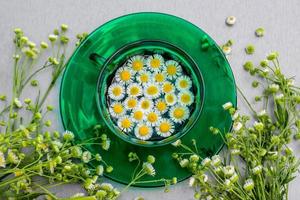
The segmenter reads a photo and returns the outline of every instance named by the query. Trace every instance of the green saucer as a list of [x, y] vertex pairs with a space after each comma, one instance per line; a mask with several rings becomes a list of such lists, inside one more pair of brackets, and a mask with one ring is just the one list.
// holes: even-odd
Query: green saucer
[[[100, 153], [105, 161], [110, 165], [114, 166], [113, 172], [105, 175], [109, 178], [118, 182], [126, 184], [131, 181], [131, 175], [137, 164], [128, 162], [128, 152], [136, 152], [144, 161], [149, 154], [156, 156], [155, 168], [157, 173], [155, 177], [146, 176], [143, 180], [150, 180], [177, 177], [178, 181], [182, 181], [192, 175], [187, 171], [179, 167], [178, 162], [172, 159], [172, 153], [176, 152], [176, 148], [169, 144], [180, 138], [183, 143], [190, 144], [192, 139], [196, 139], [198, 147], [203, 153], [203, 157], [210, 156], [219, 152], [224, 144], [221, 137], [212, 135], [209, 130], [210, 125], [226, 132], [231, 128], [232, 122], [230, 115], [222, 109], [222, 105], [227, 102], [232, 102], [236, 107], [236, 91], [234, 78], [228, 62], [216, 43], [204, 32], [193, 24], [174, 16], [158, 13], [136, 13], [117, 18], [101, 26], [89, 35], [73, 54], [68, 63], [62, 80], [60, 98], [60, 106], [63, 124], [66, 129], [74, 132], [77, 142], [91, 138], [97, 134], [94, 128], [97, 124], [102, 127], [101, 131], [107, 134], [111, 141], [111, 146], [108, 151], [102, 150], [99, 146], [91, 145], [85, 147], [94, 153]], [[160, 51], [166, 52], [182, 61], [191, 71], [193, 81], [197, 87], [195, 111], [181, 132], [164, 140], [153, 143], [143, 142], [130, 138], [114, 129], [103, 107], [105, 96], [105, 77], [114, 71], [113, 63], [137, 52], [150, 49], [155, 52]], [[150, 187], [162, 186], [163, 183], [148, 183], [138, 184], [135, 186]]]

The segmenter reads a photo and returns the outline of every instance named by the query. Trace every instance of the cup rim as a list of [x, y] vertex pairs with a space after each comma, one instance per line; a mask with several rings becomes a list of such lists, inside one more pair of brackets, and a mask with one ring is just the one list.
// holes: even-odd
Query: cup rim
[[[204, 104], [205, 94], [205, 85], [204, 81], [203, 76], [199, 67], [190, 55], [188, 54], [182, 49], [166, 41], [160, 40], [140, 40], [133, 42], [129, 43], [123, 46], [117, 50], [108, 58], [103, 62], [101, 69], [98, 75], [96, 97], [96, 102], [99, 113], [104, 122], [111, 132], [124, 141], [130, 143], [134, 145], [145, 147], [157, 147], [166, 145], [176, 141], [188, 133], [192, 129], [199, 119], [202, 113], [203, 108]], [[105, 74], [107, 68], [114, 59], [132, 48], [140, 45], [145, 43], [154, 43], [163, 44], [170, 47], [174, 49], [181, 55], [188, 59], [188, 63], [192, 66], [192, 70], [197, 74], [197, 81], [199, 84], [199, 92], [198, 97], [200, 94], [200, 105], [196, 105], [190, 118], [193, 118], [194, 121], [186, 123], [182, 129], [176, 133], [166, 138], [156, 141], [146, 141], [135, 138], [123, 132], [118, 128], [114, 125], [108, 112], [107, 108], [101, 100], [102, 89], [107, 87], [103, 87], [103, 77]], [[118, 68], [119, 66], [115, 67]]]

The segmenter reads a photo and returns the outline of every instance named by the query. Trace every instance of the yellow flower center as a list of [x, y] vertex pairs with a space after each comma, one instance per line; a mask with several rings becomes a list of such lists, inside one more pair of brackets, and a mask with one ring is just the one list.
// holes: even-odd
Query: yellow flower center
[[148, 121], [152, 123], [157, 121], [158, 119], [158, 117], [156, 113], [152, 112], [150, 113], [149, 113], [147, 117]]
[[116, 96], [120, 96], [122, 92], [122, 91], [121, 87], [114, 87], [112, 90], [113, 95]]
[[121, 72], [120, 73], [120, 79], [123, 81], [129, 81], [131, 78], [131, 73], [129, 71], [125, 70]]
[[143, 62], [140, 60], [136, 60], [132, 62], [132, 68], [136, 71], [140, 71], [143, 67]]
[[185, 94], [181, 95], [181, 101], [184, 103], [189, 103], [191, 100], [191, 96], [188, 94]]
[[179, 86], [182, 88], [187, 88], [188, 84], [188, 81], [186, 80], [182, 80], [179, 82]]
[[173, 89], [173, 85], [170, 83], [168, 82], [164, 84], [163, 87], [163, 92], [168, 93], [170, 93]]
[[142, 120], [143, 116], [143, 112], [141, 111], [135, 111], [133, 115], [133, 117], [137, 120]]
[[140, 127], [139, 130], [139, 135], [143, 136], [147, 136], [149, 133], [149, 127], [148, 127], [144, 125]]
[[150, 105], [149, 101], [145, 100], [141, 103], [141, 107], [144, 109], [148, 109], [150, 106]]
[[158, 88], [155, 86], [149, 86], [147, 89], [147, 93], [150, 95], [156, 95], [158, 92]]
[[175, 99], [173, 95], [167, 95], [166, 97], [166, 101], [170, 103], [172, 103], [176, 100]]
[[167, 68], [167, 73], [172, 76], [176, 74], [177, 70], [177, 67], [174, 65], [168, 65]]
[[162, 82], [166, 79], [165, 78], [164, 74], [160, 73], [159, 73], [155, 75], [155, 80], [158, 82]]
[[135, 99], [129, 99], [127, 103], [127, 106], [130, 108], [135, 108], [137, 104], [137, 100]]
[[123, 108], [122, 104], [115, 104], [113, 108], [113, 111], [117, 114], [119, 114], [123, 112]]
[[126, 118], [122, 120], [121, 125], [123, 128], [130, 128], [132, 123], [131, 123], [130, 119]]
[[140, 81], [144, 83], [148, 82], [149, 78], [148, 74], [141, 74], [140, 79]]
[[161, 112], [165, 110], [167, 107], [166, 103], [162, 101], [159, 101], [156, 106], [157, 110]]
[[133, 95], [138, 95], [140, 91], [141, 90], [137, 87], [131, 87], [130, 90], [130, 94]]
[[183, 118], [185, 112], [183, 108], [175, 108], [173, 112], [173, 114], [175, 118], [179, 119]]
[[159, 127], [159, 129], [162, 133], [166, 133], [170, 131], [171, 127], [171, 125], [167, 122], [162, 122]]
[[156, 58], [154, 58], [150, 61], [150, 65], [152, 68], [156, 68], [160, 67], [161, 63], [160, 59]]

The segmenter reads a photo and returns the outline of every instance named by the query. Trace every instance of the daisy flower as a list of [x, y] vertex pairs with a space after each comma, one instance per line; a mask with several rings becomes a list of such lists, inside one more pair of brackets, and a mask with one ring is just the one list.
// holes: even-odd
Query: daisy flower
[[131, 110], [137, 107], [138, 103], [138, 100], [136, 98], [132, 97], [127, 97], [129, 98], [126, 98], [124, 102], [124, 106], [127, 110]]
[[157, 127], [156, 128], [156, 133], [161, 136], [164, 137], [169, 137], [174, 131], [174, 125], [172, 121], [168, 119], [162, 119], [159, 123]]
[[147, 140], [152, 137], [153, 131], [152, 127], [147, 125], [148, 124], [139, 124], [135, 127], [134, 131], [135, 135], [138, 139], [145, 140]]
[[109, 111], [111, 115], [112, 116], [117, 118], [121, 116], [125, 113], [125, 108], [122, 103], [118, 102], [115, 102], [111, 104], [109, 110]]
[[152, 111], [148, 113], [147, 112], [146, 119], [147, 124], [152, 125], [150, 126], [154, 126], [158, 124], [161, 118], [160, 114], [156, 111]]
[[152, 55], [154, 56], [149, 56], [146, 62], [147, 65], [150, 69], [150, 71], [155, 72], [159, 71], [163, 66], [164, 64], [164, 59], [161, 55], [157, 54]]
[[189, 106], [190, 105], [194, 102], [194, 96], [192, 92], [188, 91], [183, 91], [179, 93], [178, 96], [178, 102], [182, 104], [183, 105]]
[[118, 127], [123, 131], [126, 132], [126, 133], [131, 131], [133, 126], [133, 122], [131, 118], [132, 117], [126, 116], [124, 116], [120, 118], [117, 123]]
[[173, 93], [169, 93], [165, 95], [165, 100], [167, 104], [167, 105], [171, 106], [175, 104], [177, 102], [177, 98], [175, 94]]
[[144, 60], [143, 56], [137, 55], [132, 57], [128, 60], [127, 66], [131, 68], [133, 70], [137, 72], [141, 71], [143, 69], [144, 65]]
[[163, 83], [165, 81], [167, 76], [166, 73], [162, 72], [155, 72], [153, 76], [154, 81], [158, 83]]
[[139, 103], [139, 107], [142, 111], [143, 109], [143, 112], [147, 112], [146, 113], [152, 109], [153, 105], [153, 101], [149, 99], [143, 97], [143, 98], [140, 99]]
[[167, 81], [165, 81], [162, 85], [162, 92], [165, 93], [173, 93], [175, 89], [175, 87], [171, 82]]
[[133, 112], [131, 114], [131, 118], [132, 116], [133, 121], [138, 122], [143, 121], [145, 117], [145, 115], [142, 109], [137, 109], [133, 110]]
[[165, 65], [164, 71], [165, 71], [168, 77], [173, 79], [180, 75], [181, 75], [182, 71], [182, 69], [178, 62], [171, 60], [170, 60], [166, 62]]
[[123, 85], [124, 84], [120, 84], [114, 83], [113, 84], [109, 86], [108, 91], [109, 97], [114, 100], [118, 100], [117, 101], [122, 99], [123, 98], [125, 93], [125, 89]]
[[154, 83], [149, 83], [145, 85], [144, 89], [144, 93], [145, 97], [146, 97], [150, 99], [154, 99], [158, 97], [159, 97], [160, 93], [160, 89], [159, 85], [158, 85]]
[[136, 77], [136, 78], [138, 82], [138, 83], [143, 84], [145, 84], [151, 81], [152, 77], [151, 78], [151, 73], [148, 71], [144, 71], [144, 70], [140, 72]]
[[133, 84], [129, 84], [127, 88], [127, 94], [132, 97], [136, 97], [141, 95], [142, 93], [142, 89], [140, 85], [136, 83], [131, 83]]
[[168, 106], [164, 99], [159, 99], [155, 102], [155, 106], [156, 110], [162, 114], [163, 114], [168, 110]]
[[126, 67], [122, 67], [120, 68], [119, 68], [116, 74], [116, 79], [118, 82], [127, 84], [132, 82], [133, 77], [134, 73], [130, 68]]
[[190, 113], [189, 114], [189, 109], [185, 106], [177, 105], [173, 107], [172, 107], [169, 112], [169, 115], [172, 120], [176, 123], [181, 123], [188, 118]]
[[192, 85], [192, 81], [191, 80], [188, 76], [184, 75], [179, 77], [178, 77], [175, 84], [178, 89], [181, 90], [186, 90], [190, 89]]

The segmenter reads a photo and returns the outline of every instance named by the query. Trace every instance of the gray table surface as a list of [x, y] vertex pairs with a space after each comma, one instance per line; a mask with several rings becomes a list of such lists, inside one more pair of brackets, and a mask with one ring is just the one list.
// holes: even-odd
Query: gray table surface
[[[35, 41], [46, 40], [49, 33], [63, 22], [70, 26], [70, 36], [83, 31], [89, 32], [110, 19], [130, 13], [146, 11], [151, 11], [167, 13], [179, 16], [199, 26], [209, 34], [220, 44], [224, 43], [229, 39], [233, 39], [235, 43], [229, 60], [236, 78], [236, 82], [250, 98], [255, 95], [250, 86], [251, 78], [242, 70], [242, 64], [250, 58], [257, 62], [274, 49], [280, 53], [280, 61], [284, 72], [291, 76], [297, 75], [296, 84], [300, 82], [300, 0], [283, 1], [277, 0], [222, 0], [185, 0], [151, 0], [93, 0], [89, 1], [85, 0], [29, 0], [25, 1], [17, 0], [0, 0], [0, 81], [0, 93], [9, 93], [12, 73], [12, 31], [14, 27], [21, 27], [30, 38]], [[129, 200], [139, 195], [144, 196], [147, 200], [153, 199], [172, 200], [179, 199], [186, 200], [193, 199], [193, 191], [188, 187], [185, 181], [171, 188], [171, 193], [164, 193], [161, 188], [149, 189], [132, 188], [119, 199]], [[66, 196], [82, 191], [78, 185], [70, 185], [57, 189], [58, 196]], [[289, 187], [289, 197], [293, 200], [299, 199], [300, 176]], [[47, 103], [54, 105], [58, 108], [58, 97], [59, 83], [51, 94]], [[256, 53], [252, 56], [245, 55], [243, 48], [249, 43], [256, 45]], [[237, 16], [237, 24], [233, 27], [227, 27], [224, 23], [225, 18], [230, 15]], [[62, 130], [58, 109], [51, 117], [55, 128]], [[260, 26], [265, 27], [267, 35], [263, 38], [256, 38], [253, 31]], [[300, 143], [293, 142], [292, 146], [299, 158], [300, 152]], [[239, 106], [242, 112], [248, 112], [244, 103], [239, 96]], [[38, 79], [48, 80], [49, 74], [43, 73]], [[26, 91], [24, 98], [31, 95], [31, 91]], [[124, 187], [118, 184], [113, 183], [116, 187]], [[42, 83], [41, 87], [46, 86]]]

